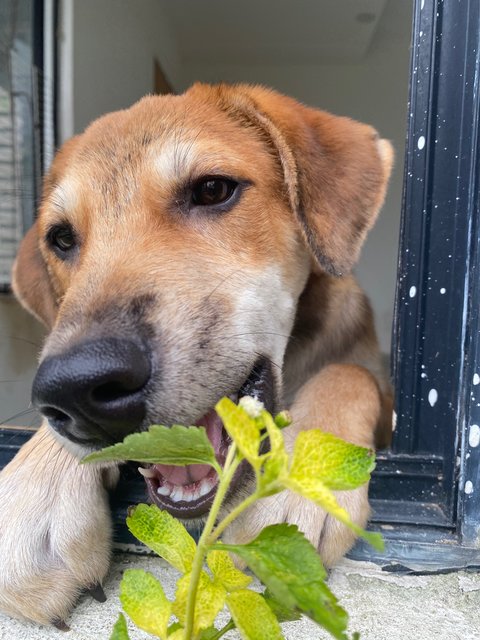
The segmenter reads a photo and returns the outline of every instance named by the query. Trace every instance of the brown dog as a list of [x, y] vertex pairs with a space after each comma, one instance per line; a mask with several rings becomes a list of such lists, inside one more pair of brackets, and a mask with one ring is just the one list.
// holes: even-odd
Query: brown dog
[[[109, 565], [110, 523], [105, 489], [116, 482], [117, 467], [78, 466], [78, 457], [152, 423], [204, 423], [220, 458], [225, 448], [225, 436], [211, 407], [224, 395], [256, 394], [271, 409], [290, 407], [295, 422], [287, 432], [290, 444], [299, 430], [316, 426], [371, 448], [383, 414], [388, 414], [388, 387], [382, 380], [378, 348], [369, 303], [349, 272], [381, 207], [392, 162], [392, 148], [371, 127], [306, 107], [286, 97], [260, 87], [196, 85], [182, 96], [146, 97], [130, 109], [105, 116], [62, 147], [47, 178], [38, 221], [23, 242], [14, 271], [14, 289], [22, 304], [50, 328], [33, 389], [33, 400], [45, 417], [44, 425], [0, 475], [0, 608], [11, 614], [44, 623], [65, 620], [81, 590], [103, 580]], [[318, 548], [327, 566], [336, 562], [353, 544], [352, 533], [313, 505], [286, 493], [262, 501], [226, 533], [229, 540], [248, 540], [269, 522], [296, 522]], [[215, 476], [198, 467], [178, 471], [159, 466], [146, 472], [151, 500], [184, 519], [202, 517], [215, 492]], [[365, 525], [369, 512], [366, 486], [337, 496], [358, 524]], [[231, 492], [230, 501], [241, 495], [246, 477]]]

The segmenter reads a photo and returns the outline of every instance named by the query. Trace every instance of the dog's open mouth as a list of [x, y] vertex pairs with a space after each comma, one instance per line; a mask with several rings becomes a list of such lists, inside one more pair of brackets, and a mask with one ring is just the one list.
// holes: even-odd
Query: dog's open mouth
[[[150, 498], [159, 508], [165, 509], [176, 517], [187, 519], [200, 517], [209, 509], [216, 493], [218, 478], [216, 471], [208, 465], [192, 464], [184, 467], [158, 464], [140, 468], [140, 473], [144, 476]], [[268, 411], [274, 411], [274, 388], [270, 361], [263, 358], [256, 362], [250, 375], [237, 393], [229, 396], [235, 401], [244, 396], [253, 396], [263, 403]], [[203, 417], [196, 422], [196, 426], [204, 426], [220, 465], [224, 466], [227, 451], [231, 441], [214, 409], [210, 409]], [[234, 489], [240, 478], [243, 465], [237, 470], [230, 489]]]

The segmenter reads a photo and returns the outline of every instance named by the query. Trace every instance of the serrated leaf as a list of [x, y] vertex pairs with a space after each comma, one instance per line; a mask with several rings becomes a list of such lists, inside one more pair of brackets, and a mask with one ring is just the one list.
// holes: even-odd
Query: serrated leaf
[[[270, 492], [265, 493], [265, 488], [274, 485], [279, 477], [284, 475], [287, 470], [288, 462], [288, 455], [285, 449], [283, 434], [268, 412], [263, 411], [261, 417], [263, 424], [266, 429], [269, 438], [270, 446], [269, 452], [265, 455], [265, 459], [260, 484], [260, 490], [264, 496], [272, 493]], [[280, 490], [280, 486], [273, 488], [273, 492]]]
[[120, 587], [120, 600], [124, 610], [139, 628], [163, 640], [167, 637], [167, 628], [171, 613], [171, 604], [165, 595], [161, 584], [152, 574], [139, 569], [127, 569], [124, 573]]
[[354, 489], [368, 482], [375, 465], [375, 456], [373, 450], [349, 443], [329, 433], [317, 429], [299, 432], [295, 441], [289, 476], [294, 481], [302, 484], [320, 481], [326, 487], [332, 490], [349, 490]]
[[233, 440], [241, 453], [254, 468], [259, 468], [261, 464], [261, 460], [259, 455], [260, 435], [260, 426], [256, 419], [249, 416], [243, 408], [238, 406], [228, 398], [223, 398], [215, 405], [215, 410], [220, 417], [227, 432]]
[[[212, 580], [206, 572], [202, 571], [200, 577], [196, 596], [193, 628], [194, 634], [198, 634], [202, 630], [206, 629], [212, 625], [217, 615], [221, 611], [225, 604], [226, 592], [222, 584], [216, 580]], [[190, 582], [192, 574], [188, 573], [178, 580], [176, 594], [172, 609], [173, 613], [184, 626], [186, 619], [186, 608]]]
[[272, 610], [279, 622], [295, 621], [301, 619], [301, 614], [295, 609], [290, 609], [276, 599], [268, 588], [263, 594], [265, 600], [268, 605]]
[[84, 458], [82, 462], [115, 461], [133, 460], [138, 462], [182, 466], [192, 464], [208, 464], [218, 470], [219, 466], [215, 456], [214, 450], [209, 440], [204, 427], [187, 427], [176, 425], [168, 427], [153, 424], [147, 432], [135, 433], [127, 436], [124, 441], [90, 454]]
[[115, 624], [110, 637], [110, 640], [130, 640], [128, 632], [126, 620], [122, 613], [120, 613], [116, 623]]
[[261, 594], [248, 590], [241, 590], [228, 594], [226, 602], [236, 626], [241, 636], [245, 640], [280, 640], [284, 638], [279, 623], [272, 610], [265, 601]]
[[326, 573], [319, 556], [315, 549], [295, 525], [280, 524], [266, 527], [254, 540], [244, 545], [221, 544], [221, 548], [233, 552], [241, 557], [271, 592], [276, 599], [283, 603], [286, 608], [293, 610], [298, 609], [321, 625], [339, 640], [346, 640], [347, 616], [325, 583]]
[[251, 583], [252, 578], [236, 568], [229, 554], [225, 551], [214, 550], [209, 552], [207, 556], [207, 564], [214, 576], [225, 588], [227, 592], [245, 588]]
[[306, 498], [311, 500], [320, 506], [326, 511], [352, 530], [358, 536], [363, 538], [375, 548], [382, 551], [384, 547], [383, 539], [380, 534], [366, 531], [352, 521], [347, 511], [339, 505], [334, 493], [320, 482], [307, 477], [300, 482], [289, 477], [283, 481], [285, 486], [292, 491], [301, 495]]
[[138, 504], [131, 512], [126, 521], [129, 529], [136, 538], [145, 544], [163, 558], [171, 565], [183, 573], [190, 571], [196, 550], [196, 543], [182, 524], [166, 511], [161, 510], [155, 505]]

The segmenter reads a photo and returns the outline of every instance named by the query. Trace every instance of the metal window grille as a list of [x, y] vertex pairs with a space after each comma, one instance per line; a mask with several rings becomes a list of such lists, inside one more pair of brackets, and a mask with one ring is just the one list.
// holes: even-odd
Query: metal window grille
[[42, 61], [38, 54], [42, 52], [41, 44], [42, 28], [38, 28], [37, 22], [43, 14], [43, 3], [30, 0], [1, 0], [0, 5], [0, 290], [8, 291], [10, 283], [10, 271], [21, 238], [33, 222], [36, 203], [40, 188], [42, 131], [40, 125], [42, 120], [43, 86]]

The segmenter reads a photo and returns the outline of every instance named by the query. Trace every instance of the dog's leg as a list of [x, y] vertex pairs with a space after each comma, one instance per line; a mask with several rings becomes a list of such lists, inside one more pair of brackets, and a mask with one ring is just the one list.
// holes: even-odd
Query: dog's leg
[[82, 590], [95, 587], [102, 581], [108, 571], [111, 543], [111, 525], [106, 488], [116, 482], [118, 474], [116, 467], [101, 468], [90, 465], [80, 465], [77, 459], [64, 449], [45, 423], [0, 474], [0, 609], [8, 614], [41, 623], [62, 624]]
[[[381, 399], [378, 386], [372, 375], [365, 369], [356, 365], [338, 364], [327, 366], [314, 376], [300, 389], [291, 408], [294, 424], [284, 431], [287, 448], [291, 451], [296, 435], [302, 430], [317, 428], [330, 432], [348, 441], [370, 448], [374, 446], [374, 435], [381, 408]], [[297, 524], [311, 542], [318, 548], [324, 562], [328, 567], [333, 565], [352, 547], [355, 537], [351, 530], [327, 514], [312, 502], [289, 492], [284, 492], [261, 501], [234, 523], [226, 534], [227, 541], [244, 542], [254, 537], [265, 525], [285, 521]], [[360, 526], [365, 526], [370, 512], [367, 485], [352, 491], [336, 492], [337, 500], [349, 513], [353, 521]]]
[[[379, 388], [373, 376], [364, 368], [356, 365], [338, 364], [325, 367], [305, 384], [298, 393], [291, 409], [294, 422], [288, 434], [288, 447], [292, 448], [295, 437], [300, 430], [318, 428], [331, 433], [343, 439], [368, 448], [373, 448], [375, 431], [380, 416], [381, 406], [381, 398]], [[356, 536], [350, 529], [308, 501], [299, 499], [293, 494], [288, 494], [286, 520], [296, 523], [318, 549], [326, 566], [334, 566], [353, 544]], [[368, 498], [368, 485], [354, 490], [335, 493], [339, 504], [346, 509], [355, 523], [363, 528], [366, 524], [370, 513]]]

